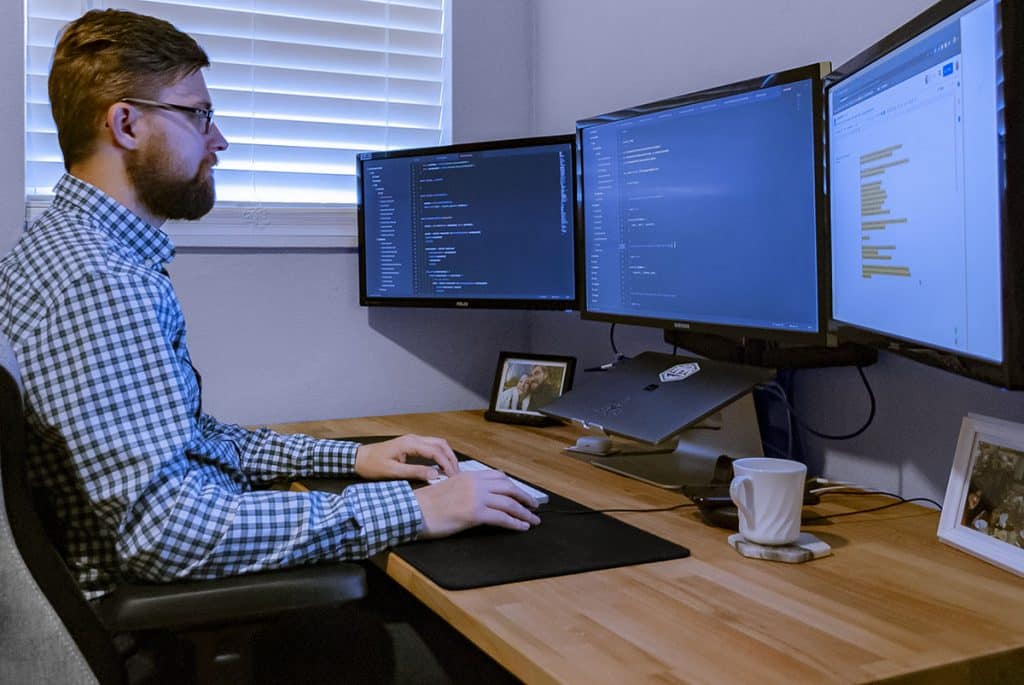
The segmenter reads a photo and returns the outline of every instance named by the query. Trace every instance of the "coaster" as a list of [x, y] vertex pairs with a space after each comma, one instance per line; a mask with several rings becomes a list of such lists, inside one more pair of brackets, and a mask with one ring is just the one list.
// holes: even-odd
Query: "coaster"
[[785, 545], [765, 545], [748, 541], [739, 532], [728, 536], [728, 543], [742, 555], [750, 558], [763, 559], [788, 563], [801, 563], [832, 554], [831, 546], [811, 533], [801, 532], [795, 542]]

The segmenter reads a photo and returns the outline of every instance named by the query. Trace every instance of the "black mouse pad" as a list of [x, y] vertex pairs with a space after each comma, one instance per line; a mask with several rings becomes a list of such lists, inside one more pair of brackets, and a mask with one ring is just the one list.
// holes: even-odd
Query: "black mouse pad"
[[[410, 542], [392, 548], [393, 552], [443, 588], [451, 590], [468, 589], [686, 557], [690, 554], [688, 549], [546, 490], [551, 500], [536, 510], [543, 523], [522, 533], [482, 525], [448, 538]], [[377, 436], [352, 438], [359, 442], [374, 442], [385, 438]], [[473, 457], [456, 452], [461, 461]]]
[[687, 557], [688, 549], [550, 492], [550, 501], [537, 510], [542, 523], [526, 532], [518, 532], [490, 527], [477, 527], [448, 538], [412, 542], [397, 546], [391, 550], [443, 588], [451, 590], [467, 589]]

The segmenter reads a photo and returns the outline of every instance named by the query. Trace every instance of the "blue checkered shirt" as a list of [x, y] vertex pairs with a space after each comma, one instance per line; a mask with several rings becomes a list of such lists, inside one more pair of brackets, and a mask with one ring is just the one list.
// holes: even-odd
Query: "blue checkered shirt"
[[175, 251], [169, 237], [88, 183], [66, 174], [56, 186], [53, 205], [31, 226], [12, 251], [0, 261], [0, 330], [12, 341], [25, 383], [31, 482], [47, 491], [66, 536], [61, 546], [87, 597], [99, 597], [123, 580], [163, 581], [212, 578], [330, 560], [365, 558], [389, 546], [415, 538], [422, 527], [421, 513], [407, 482], [360, 483], [337, 494], [255, 490], [274, 478], [353, 475], [357, 443], [293, 436], [223, 424], [201, 411], [199, 383], [185, 343], [185, 321], [165, 268]]

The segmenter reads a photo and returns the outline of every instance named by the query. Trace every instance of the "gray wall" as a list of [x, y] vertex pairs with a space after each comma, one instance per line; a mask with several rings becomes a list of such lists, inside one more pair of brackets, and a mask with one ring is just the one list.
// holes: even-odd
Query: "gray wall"
[[[933, 3], [929, 0], [750, 0], [727, 2], [716, 0], [536, 0], [536, 120], [538, 133], [559, 132], [576, 119], [807, 63], [830, 60], [836, 67]], [[942, 501], [961, 420], [968, 411], [1024, 422], [1024, 393], [1010, 393], [884, 354], [878, 364], [866, 370], [878, 400], [877, 417], [867, 432], [851, 442], [827, 441], [806, 437], [810, 471], [915, 496], [928, 496]], [[799, 413], [821, 432], [843, 435], [859, 427], [868, 414], [867, 394], [854, 368], [798, 372], [795, 393]], [[535, 314], [531, 342], [532, 348], [577, 354], [586, 366], [611, 359], [607, 325], [578, 321], [564, 314]], [[658, 331], [617, 326], [618, 349], [629, 356], [649, 348], [668, 351]]]
[[[528, 315], [520, 312], [500, 312], [365, 308], [358, 306], [358, 260], [354, 250], [320, 251], [221, 251], [188, 251], [179, 255], [170, 269], [189, 322], [190, 349], [204, 379], [204, 398], [211, 412], [226, 420], [250, 423], [483, 407], [486, 403], [500, 348], [520, 349], [528, 343]], [[532, 63], [527, 49], [532, 33], [532, 5], [526, 0], [453, 0], [453, 125], [455, 142], [526, 135], [532, 124]]]
[[21, 94], [24, 90], [24, 34], [23, 8], [21, 2], [13, 3], [8, 2], [0, 6], [0, 82], [9, 84], [6, 95], [0, 98], [0, 150], [6, 151], [0, 158], [0, 254], [6, 253], [15, 242], [22, 228], [24, 212], [24, 98]]

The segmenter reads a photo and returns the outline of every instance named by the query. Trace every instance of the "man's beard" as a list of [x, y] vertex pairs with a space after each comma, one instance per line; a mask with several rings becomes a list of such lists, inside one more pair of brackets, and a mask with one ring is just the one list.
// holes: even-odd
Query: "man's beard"
[[209, 170], [211, 163], [207, 161], [202, 162], [193, 177], [183, 179], [175, 170], [169, 157], [165, 152], [168, 148], [166, 140], [158, 140], [141, 149], [133, 151], [126, 158], [126, 173], [135, 190], [139, 202], [156, 218], [194, 220], [206, 215], [214, 206], [215, 194], [213, 175]]

